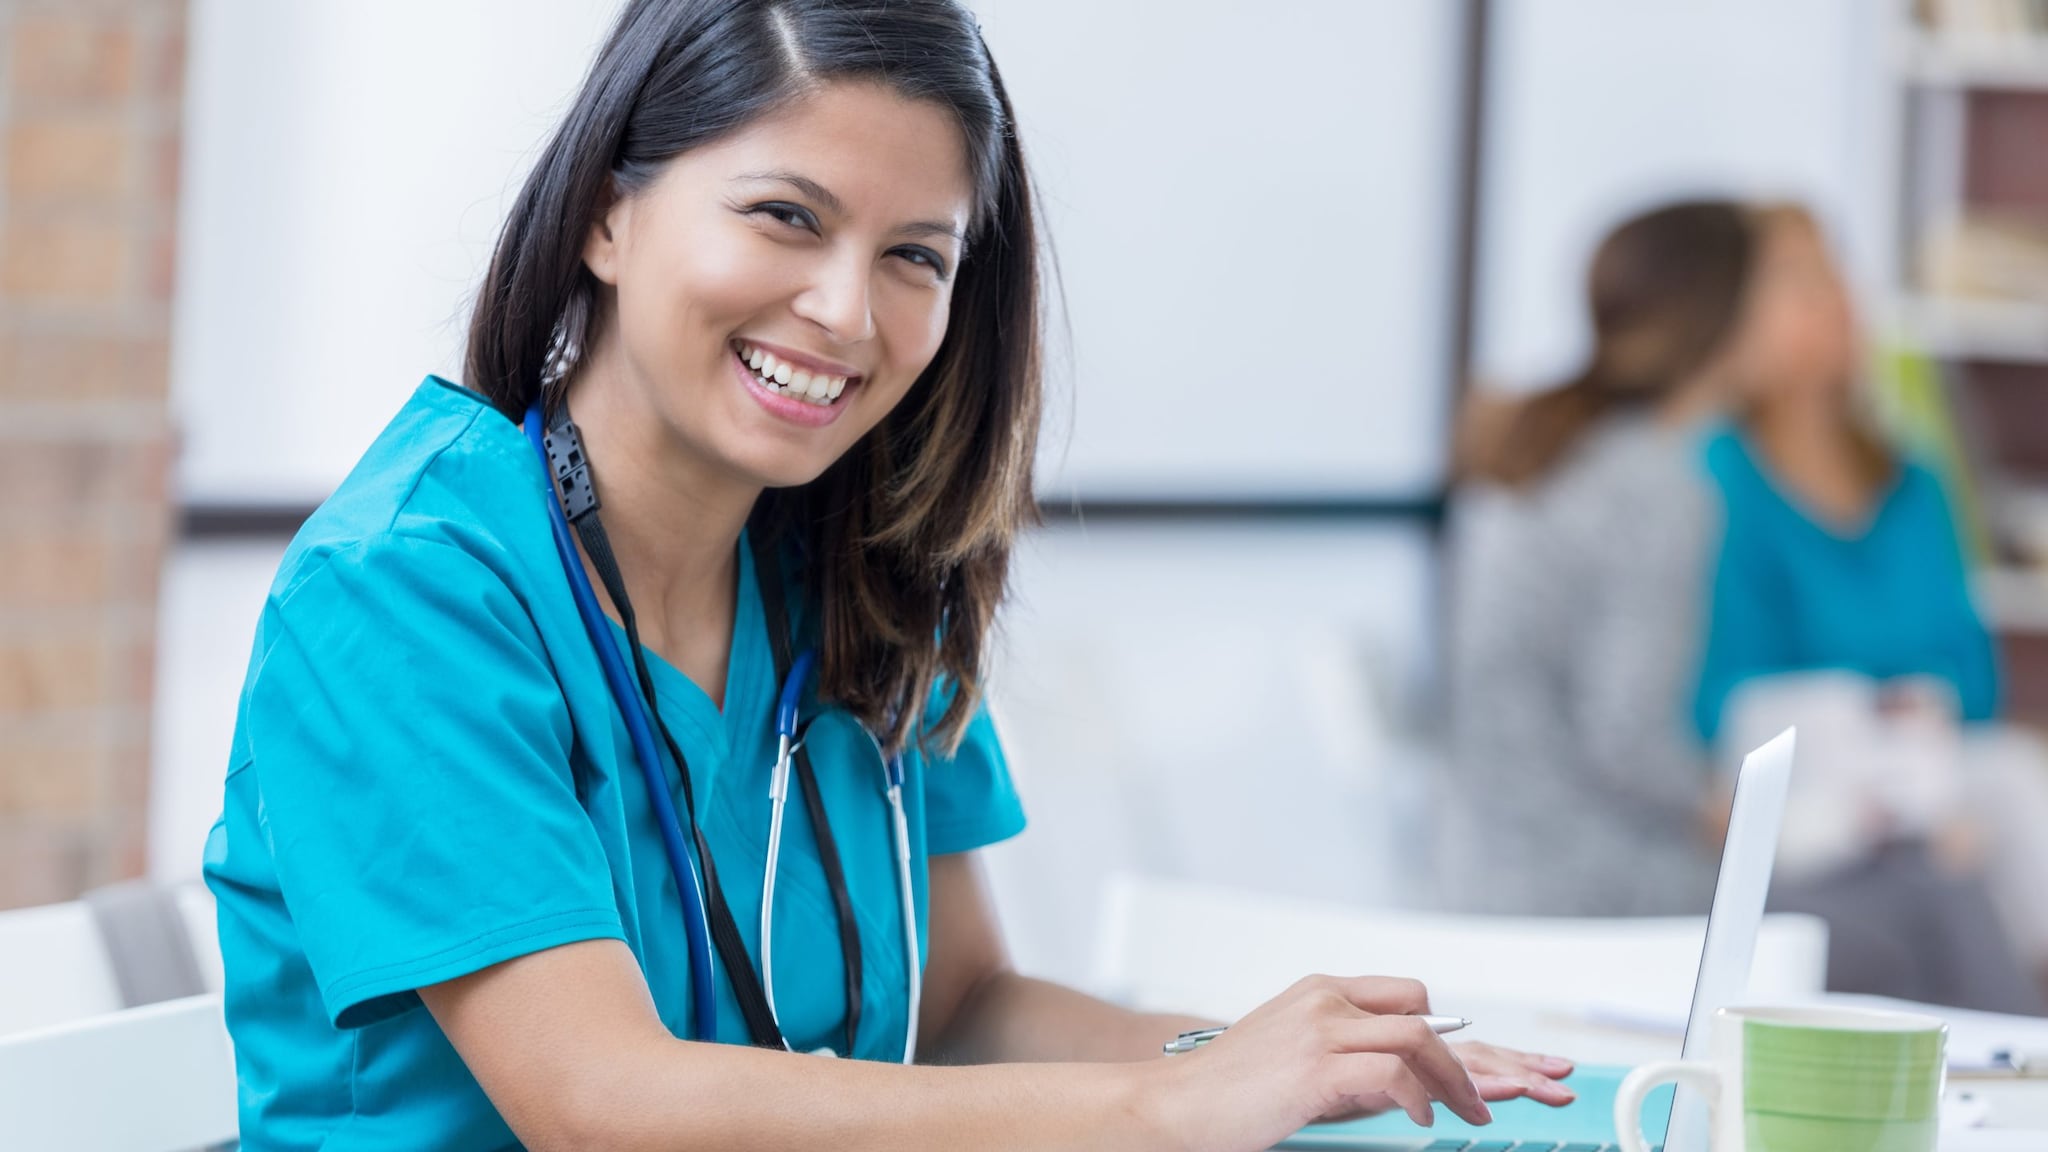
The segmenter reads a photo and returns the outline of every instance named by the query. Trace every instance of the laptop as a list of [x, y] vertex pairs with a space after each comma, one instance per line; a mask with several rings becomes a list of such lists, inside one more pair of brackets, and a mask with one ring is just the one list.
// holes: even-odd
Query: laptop
[[[1790, 728], [1746, 757], [1738, 774], [1731, 815], [1687, 1021], [1682, 1052], [1686, 1059], [1707, 1058], [1710, 1024], [1714, 1011], [1744, 998], [1769, 886], [1793, 761], [1795, 734]], [[1617, 1152], [1612, 1114], [1614, 1085], [1590, 1092], [1574, 1080], [1582, 1098], [1562, 1109], [1528, 1108], [1519, 1120], [1504, 1119], [1461, 1135], [1393, 1135], [1352, 1131], [1344, 1124], [1312, 1126], [1277, 1146], [1283, 1149], [1324, 1149], [1351, 1152]], [[1656, 1109], [1645, 1110], [1645, 1136], [1668, 1152], [1709, 1152], [1706, 1103], [1689, 1089], [1680, 1089], [1669, 1112], [1667, 1130], [1661, 1135], [1650, 1127]], [[1530, 1112], [1549, 1113], [1524, 1132]]]

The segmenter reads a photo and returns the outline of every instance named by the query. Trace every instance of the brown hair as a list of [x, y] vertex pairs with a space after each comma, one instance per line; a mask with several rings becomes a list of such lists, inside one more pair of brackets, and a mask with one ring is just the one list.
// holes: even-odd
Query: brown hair
[[818, 621], [819, 695], [851, 710], [894, 752], [928, 729], [924, 704], [941, 676], [953, 689], [945, 713], [929, 730], [940, 749], [956, 748], [981, 698], [988, 642], [1017, 532], [1035, 516], [1032, 479], [1041, 391], [1038, 243], [1032, 195], [1007, 93], [970, 12], [953, 0], [634, 0], [627, 4], [559, 128], [539, 157], [511, 211], [478, 296], [468, 341], [467, 382], [516, 421], [541, 394], [558, 404], [595, 316], [596, 287], [580, 256], [586, 231], [613, 190], [627, 196], [651, 183], [673, 157], [738, 129], [825, 81], [878, 81], [906, 98], [930, 101], [952, 113], [961, 129], [977, 194], [977, 212], [956, 277], [946, 335], [927, 369], [894, 411], [813, 484], [764, 493], [752, 530], [802, 562], [809, 620]]
[[1584, 434], [1609, 413], [1657, 402], [1706, 366], [1737, 326], [1759, 243], [1754, 214], [1734, 201], [1706, 200], [1671, 204], [1634, 217], [1614, 229], [1599, 245], [1585, 283], [1595, 347], [1585, 368], [1567, 383], [1505, 406], [1476, 402], [1461, 429], [1461, 471], [1469, 476], [1520, 486], [1540, 478], [1564, 458]]

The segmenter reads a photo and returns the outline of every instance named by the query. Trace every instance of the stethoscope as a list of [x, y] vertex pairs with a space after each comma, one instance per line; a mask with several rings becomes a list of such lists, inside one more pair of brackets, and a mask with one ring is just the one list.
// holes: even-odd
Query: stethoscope
[[[723, 958], [755, 1043], [788, 1048], [774, 1005], [773, 912], [782, 836], [793, 765], [804, 755], [799, 706], [815, 665], [814, 651], [798, 652], [782, 678], [774, 716], [776, 755], [770, 776], [770, 827], [763, 877], [760, 923], [760, 979], [758, 983], [716, 881], [716, 870], [691, 810], [689, 820], [709, 884], [705, 883], [685, 844], [684, 818], [678, 814], [653, 740], [657, 729], [668, 744], [682, 777], [685, 803], [693, 804], [689, 771], [651, 700], [653, 696], [630, 607], [597, 512], [598, 502], [578, 432], [562, 411], [550, 423], [539, 400], [525, 412], [524, 431], [548, 474], [556, 498], [548, 501], [551, 533], [582, 622], [599, 659], [607, 685], [625, 723], [662, 837], [665, 855], [683, 901], [691, 983], [694, 1039], [709, 1040], [717, 1016], [711, 953], [715, 945]], [[910, 842], [903, 802], [904, 769], [901, 755], [885, 755], [871, 732], [862, 727], [882, 766], [902, 920], [908, 1009], [902, 1061], [914, 1062], [921, 1005], [921, 977]], [[815, 786], [809, 793], [815, 830], [840, 919], [848, 972], [847, 1054], [851, 1056], [859, 1012], [860, 951], [847, 893]], [[624, 619], [641, 685], [637, 687], [576, 550], [578, 535]], [[756, 566], [780, 660], [787, 647], [787, 620], [775, 578]]]

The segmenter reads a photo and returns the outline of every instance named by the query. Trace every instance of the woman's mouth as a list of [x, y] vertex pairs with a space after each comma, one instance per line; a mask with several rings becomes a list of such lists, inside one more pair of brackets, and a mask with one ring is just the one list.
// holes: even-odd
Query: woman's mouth
[[768, 352], [744, 341], [735, 341], [732, 348], [742, 364], [752, 375], [754, 384], [771, 395], [799, 401], [821, 408], [833, 407], [854, 378], [812, 373], [796, 367]]

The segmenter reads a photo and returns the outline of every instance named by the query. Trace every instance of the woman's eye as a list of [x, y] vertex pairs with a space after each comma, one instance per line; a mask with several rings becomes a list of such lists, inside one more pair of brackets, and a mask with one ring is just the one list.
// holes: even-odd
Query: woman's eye
[[945, 279], [946, 267], [944, 260], [935, 252], [926, 248], [912, 246], [896, 249], [895, 254], [911, 263], [920, 265], [928, 269], [940, 279]]
[[799, 206], [782, 202], [772, 202], [755, 206], [754, 212], [767, 215], [786, 225], [813, 232], [818, 231], [815, 219], [809, 211]]

